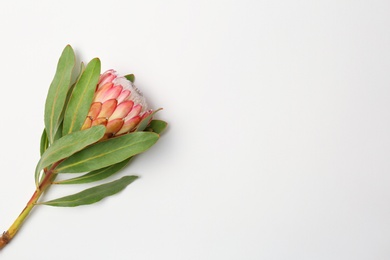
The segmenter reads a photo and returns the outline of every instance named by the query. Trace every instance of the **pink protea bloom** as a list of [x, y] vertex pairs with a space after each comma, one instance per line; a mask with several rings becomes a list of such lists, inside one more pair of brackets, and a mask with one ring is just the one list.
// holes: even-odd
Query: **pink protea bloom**
[[86, 129], [96, 125], [106, 125], [106, 131], [105, 138], [108, 138], [128, 133], [136, 130], [137, 127], [141, 120], [145, 118], [152, 113], [140, 91], [133, 85], [133, 83], [124, 77], [120, 76], [113, 70], [108, 70], [100, 76], [100, 77], [90, 109], [82, 129]]

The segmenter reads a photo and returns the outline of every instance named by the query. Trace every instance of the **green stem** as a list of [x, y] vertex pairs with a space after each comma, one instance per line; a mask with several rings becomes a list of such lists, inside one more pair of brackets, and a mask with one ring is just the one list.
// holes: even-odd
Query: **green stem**
[[0, 250], [6, 246], [14, 237], [21, 227], [26, 218], [34, 207], [41, 196], [50, 186], [56, 177], [58, 175], [54, 171], [55, 168], [60, 162], [53, 164], [51, 168], [47, 171], [39, 186], [35, 191], [25, 207], [17, 218], [7, 231], [3, 233], [3, 234], [0, 238]]

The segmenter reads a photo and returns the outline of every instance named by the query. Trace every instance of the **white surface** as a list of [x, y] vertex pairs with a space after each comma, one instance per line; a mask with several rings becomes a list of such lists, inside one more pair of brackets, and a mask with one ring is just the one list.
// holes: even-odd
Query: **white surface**
[[[23, 208], [34, 188], [33, 171], [38, 160], [39, 139], [43, 124], [43, 104], [62, 48], [69, 43], [73, 46], [81, 60], [87, 61], [97, 56], [101, 58], [103, 69], [115, 68], [121, 74], [136, 73], [137, 83], [154, 107], [165, 107], [158, 117], [171, 123], [169, 129], [156, 146], [141, 156], [122, 174], [136, 174], [142, 177], [121, 193], [92, 206], [73, 208], [38, 207], [12, 243], [0, 253], [2, 259], [131, 259], [135, 260], [264, 259], [330, 260], [390, 259], [390, 136], [390, 30], [389, 1], [124, 1], [5, 1], [0, 4], [1, 41], [0, 64], [2, 79], [0, 110], [2, 117], [0, 221], [1, 229], [7, 229]], [[84, 187], [53, 187], [48, 197], [69, 194]]]

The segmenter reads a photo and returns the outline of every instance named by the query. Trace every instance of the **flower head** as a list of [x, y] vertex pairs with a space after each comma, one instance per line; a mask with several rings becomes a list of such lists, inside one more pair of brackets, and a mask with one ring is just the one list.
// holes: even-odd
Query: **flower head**
[[118, 76], [114, 70], [108, 70], [100, 76], [100, 77], [90, 109], [82, 129], [86, 129], [96, 125], [106, 125], [106, 131], [105, 138], [120, 135], [134, 131], [142, 119], [145, 118], [153, 112], [149, 109], [145, 99], [140, 91], [134, 86], [132, 82], [122, 76]]

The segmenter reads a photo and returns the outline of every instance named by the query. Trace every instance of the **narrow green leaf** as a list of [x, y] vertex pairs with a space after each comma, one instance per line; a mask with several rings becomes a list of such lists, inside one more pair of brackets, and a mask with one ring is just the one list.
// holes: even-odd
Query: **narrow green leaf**
[[135, 78], [134, 74], [129, 74], [124, 76], [125, 78], [133, 83], [135, 82]]
[[62, 134], [63, 122], [62, 120], [60, 124], [60, 125], [54, 137], [54, 142], [55, 142], [63, 136]]
[[141, 121], [137, 127], [136, 131], [143, 131], [147, 126], [154, 115], [161, 110], [163, 109], [161, 108], [158, 109], [154, 111], [148, 116], [142, 120]]
[[80, 70], [79, 75], [76, 81], [77, 82], [80, 78], [85, 69], [86, 66], [85, 66], [84, 62], [81, 62], [80, 65]]
[[82, 73], [73, 90], [68, 103], [65, 113], [64, 117], [63, 134], [66, 134], [80, 130], [84, 122], [90, 108], [99, 78], [101, 65], [99, 59], [95, 58], [89, 62], [85, 69]]
[[65, 136], [59, 139], [50, 146], [43, 154], [36, 168], [35, 174], [35, 178], [36, 184], [38, 184], [39, 178], [40, 173], [42, 169], [52, 164], [70, 156], [75, 153], [79, 151], [87, 146], [92, 144], [96, 142], [102, 138], [104, 134], [105, 130], [104, 126], [99, 125], [86, 130], [75, 132]]
[[52, 184], [79, 184], [88, 183], [104, 179], [109, 177], [121, 170], [127, 165], [131, 158], [129, 158], [121, 162], [104, 168], [93, 171], [90, 172], [86, 174], [75, 178], [55, 182]]
[[45, 152], [49, 145], [48, 136], [47, 138], [46, 130], [44, 129], [41, 136], [40, 145], [40, 155], [43, 156], [41, 155]]
[[[85, 70], [85, 64], [82, 62], [81, 62], [79, 70], [79, 73], [76, 80], [71, 86], [67, 94], [67, 96], [65, 104], [65, 108], [66, 108], [68, 104], [74, 88], [75, 86], [79, 81], [82, 75]], [[65, 110], [62, 112], [65, 113]], [[63, 114], [62, 117], [64, 116]]]
[[113, 195], [121, 191], [127, 187], [131, 183], [139, 177], [136, 176], [125, 176], [115, 181], [90, 188], [78, 193], [60, 198], [53, 200], [41, 203], [40, 204], [52, 206], [63, 207], [72, 207], [92, 204], [97, 202], [101, 200], [106, 197]]
[[52, 82], [49, 89], [46, 101], [45, 108], [45, 112], [44, 119], [46, 132], [50, 143], [53, 143], [55, 134], [59, 126], [60, 122], [60, 117], [63, 110], [65, 101], [70, 84], [71, 80], [72, 71], [75, 64], [75, 57], [74, 52], [71, 46], [67, 45], [63, 51], [58, 63], [56, 72]]
[[[69, 102], [70, 98], [71, 95], [75, 86], [80, 79], [80, 78], [82, 74], [85, 69], [85, 66], [83, 62], [81, 62], [79, 74], [76, 80], [71, 86], [68, 91], [64, 107], [66, 108]], [[63, 125], [63, 120], [65, 112], [65, 108], [62, 112], [60, 119], [60, 123], [61, 122], [59, 127], [54, 138], [54, 142], [55, 141], [62, 137]]]
[[151, 132], [136, 132], [109, 139], [105, 141], [94, 144], [79, 152], [71, 156], [58, 165], [55, 172], [62, 173], [74, 173], [87, 172], [103, 168], [122, 161], [130, 157], [145, 151], [158, 141], [159, 135]]
[[152, 120], [145, 130], [147, 131], [151, 131], [155, 133], [160, 134], [165, 130], [167, 126], [167, 122], [160, 120]]

